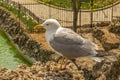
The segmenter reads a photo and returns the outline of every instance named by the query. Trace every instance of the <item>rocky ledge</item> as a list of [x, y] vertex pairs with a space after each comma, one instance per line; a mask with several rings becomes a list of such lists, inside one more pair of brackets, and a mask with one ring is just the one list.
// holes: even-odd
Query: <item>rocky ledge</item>
[[[85, 61], [81, 63], [78, 64], [85, 64], [80, 66], [82, 67], [78, 70], [74, 64], [69, 62], [64, 70], [61, 70], [59, 67], [60, 63], [58, 63], [51, 61], [49, 61], [45, 63], [37, 62], [30, 67], [26, 66], [27, 65], [23, 65], [17, 66], [19, 67], [14, 70], [10, 70], [5, 68], [1, 68], [0, 71], [0, 79], [3, 80], [119, 80], [120, 75], [119, 77], [120, 71], [119, 73], [120, 68], [119, 65], [120, 67], [120, 62], [116, 61], [112, 62], [106, 61], [104, 61], [100, 63], [95, 63], [93, 67], [88, 66], [86, 65], [91, 65], [91, 63], [85, 63]], [[120, 57], [119, 58], [120, 60]]]

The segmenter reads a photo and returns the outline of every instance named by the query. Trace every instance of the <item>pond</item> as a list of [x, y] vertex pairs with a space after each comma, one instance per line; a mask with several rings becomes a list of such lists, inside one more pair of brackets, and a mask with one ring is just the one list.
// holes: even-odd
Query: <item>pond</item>
[[18, 65], [23, 64], [31, 65], [33, 63], [31, 61], [27, 59], [28, 58], [24, 56], [17, 50], [18, 48], [14, 46], [10, 40], [5, 34], [3, 31], [2, 32], [0, 28], [0, 68], [3, 67], [11, 69], [15, 69]]

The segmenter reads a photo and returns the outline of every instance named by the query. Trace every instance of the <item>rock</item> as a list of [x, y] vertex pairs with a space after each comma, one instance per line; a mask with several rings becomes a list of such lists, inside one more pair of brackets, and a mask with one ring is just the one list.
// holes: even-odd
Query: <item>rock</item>
[[[48, 80], [52, 79], [53, 80], [102, 80], [100, 79], [105, 80], [119, 80], [120, 72], [119, 73], [120, 67], [119, 68], [120, 64], [120, 61], [113, 61], [106, 60], [99, 63], [98, 62], [94, 62], [93, 67], [89, 67], [87, 66], [81, 65], [81, 69], [80, 67], [79, 70], [76, 69], [74, 64], [72, 63], [70, 63], [70, 60], [65, 61], [68, 62], [66, 68], [63, 70], [62, 71], [59, 67], [60, 63], [57, 63], [53, 61], [49, 61], [45, 63], [38, 62], [34, 63], [31, 67], [25, 66], [27, 65], [23, 65], [17, 66], [19, 67], [14, 70], [9, 70], [5, 68], [0, 69], [0, 79], [28, 79], [28, 80], [31, 79], [38, 80], [42, 79], [43, 80], [43, 79]], [[78, 67], [80, 64], [84, 64], [84, 63], [80, 63], [79, 65], [78, 63]], [[120, 59], [120, 55], [118, 58], [118, 60]], [[88, 66], [91, 63], [87, 63]], [[77, 61], [80, 60], [79, 58]]]
[[93, 35], [96, 39], [101, 40], [103, 35], [105, 34], [100, 30], [96, 29], [97, 30], [93, 31]]
[[120, 25], [116, 26], [114, 26], [109, 29], [109, 31], [116, 34], [120, 36]]
[[98, 27], [103, 27], [111, 25], [110, 24], [110, 22], [100, 22], [95, 25]]
[[115, 44], [111, 43], [104, 43], [102, 44], [105, 50], [105, 51], [109, 51], [113, 49], [119, 48], [120, 44], [120, 43], [113, 43]]

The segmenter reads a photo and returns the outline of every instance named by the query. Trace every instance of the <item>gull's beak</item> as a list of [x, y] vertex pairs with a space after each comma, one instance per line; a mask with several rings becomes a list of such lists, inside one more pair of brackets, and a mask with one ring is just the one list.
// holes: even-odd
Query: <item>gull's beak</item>
[[42, 24], [34, 26], [34, 29], [38, 29], [43, 28], [43, 25]]
[[35, 26], [34, 27], [34, 31], [37, 32], [45, 32], [46, 31], [42, 24], [40, 24]]

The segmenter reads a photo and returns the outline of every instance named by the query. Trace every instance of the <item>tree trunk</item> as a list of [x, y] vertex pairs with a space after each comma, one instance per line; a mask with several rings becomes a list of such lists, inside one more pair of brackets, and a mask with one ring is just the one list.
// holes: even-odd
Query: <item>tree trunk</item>
[[76, 4], [76, 0], [72, 0], [73, 13], [73, 29], [76, 33], [77, 25], [77, 20], [78, 14]]
[[76, 33], [77, 27], [78, 15], [78, 14], [80, 7], [80, 0], [72, 0], [72, 4], [73, 12], [73, 29]]
[[90, 16], [91, 14], [91, 19], [90, 22], [91, 20], [90, 24], [91, 28], [93, 27], [93, 13], [92, 10]]
[[93, 26], [93, 0], [91, 0], [90, 7], [91, 5], [91, 20], [90, 25], [91, 23], [91, 29]]
[[78, 12], [75, 10], [74, 9], [73, 16], [73, 29], [76, 33], [77, 28], [77, 24], [78, 16]]

